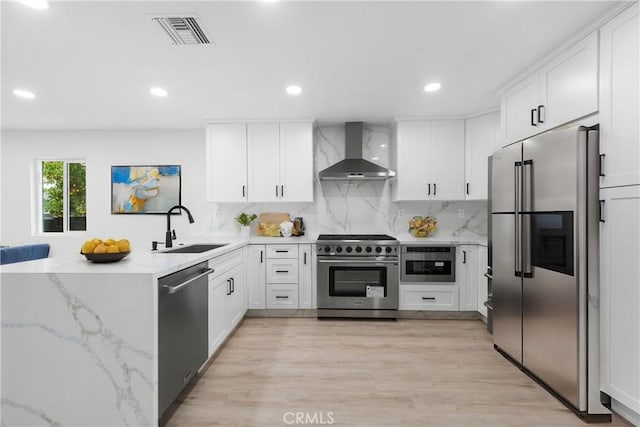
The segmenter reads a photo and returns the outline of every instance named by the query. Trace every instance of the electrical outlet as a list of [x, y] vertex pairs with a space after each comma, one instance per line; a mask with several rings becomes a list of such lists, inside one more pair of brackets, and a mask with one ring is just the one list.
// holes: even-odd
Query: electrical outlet
[[398, 212], [398, 217], [402, 218], [403, 216], [404, 218], [404, 211], [403, 209], [399, 209]]
[[458, 209], [458, 218], [462, 219], [465, 218], [465, 210], [463, 209]]

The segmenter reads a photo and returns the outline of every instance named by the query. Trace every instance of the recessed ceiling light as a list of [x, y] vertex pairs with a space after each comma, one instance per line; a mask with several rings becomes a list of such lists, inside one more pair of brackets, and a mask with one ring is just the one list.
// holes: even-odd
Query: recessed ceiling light
[[33, 99], [35, 98], [35, 94], [29, 91], [21, 89], [13, 89], [13, 94], [18, 97], [26, 99]]
[[385, 148], [388, 146], [385, 144], [381, 144], [380, 146], [381, 148]]
[[165, 97], [169, 94], [168, 93], [165, 89], [158, 87], [154, 87], [150, 89], [150, 93], [156, 96], [161, 97]]
[[19, 0], [20, 2], [21, 3], [34, 9], [41, 10], [45, 10], [49, 8], [49, 4], [48, 0]]
[[294, 85], [293, 85], [286, 87], [286, 92], [291, 95], [297, 95], [301, 94], [302, 90], [302, 88], [298, 86]]
[[427, 92], [433, 92], [437, 91], [441, 88], [441, 84], [437, 82], [433, 82], [424, 86], [424, 91]]

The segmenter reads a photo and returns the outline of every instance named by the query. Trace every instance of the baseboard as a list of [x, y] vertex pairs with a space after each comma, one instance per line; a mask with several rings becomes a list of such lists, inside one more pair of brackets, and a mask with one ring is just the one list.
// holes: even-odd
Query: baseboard
[[404, 310], [399, 310], [398, 315], [398, 319], [419, 319], [442, 320], [481, 320], [481, 314], [476, 311], [426, 311]]
[[287, 317], [292, 318], [299, 317], [304, 318], [308, 317], [310, 318], [317, 317], [317, 311], [314, 309], [250, 309], [246, 312], [245, 317]]
[[635, 413], [634, 411], [623, 404], [617, 401], [613, 398], [611, 398], [611, 410], [629, 422], [634, 426], [640, 426], [640, 414]]

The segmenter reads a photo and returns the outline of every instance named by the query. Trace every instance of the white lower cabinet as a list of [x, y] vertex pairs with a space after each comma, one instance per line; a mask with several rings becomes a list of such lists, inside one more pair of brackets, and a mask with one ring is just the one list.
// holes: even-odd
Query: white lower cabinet
[[600, 268], [601, 376], [600, 381], [602, 390], [614, 399], [639, 415], [640, 410], [640, 265], [640, 185], [600, 189], [601, 209], [600, 238]]
[[243, 293], [244, 284], [243, 277], [243, 251], [239, 249], [215, 258], [209, 261], [209, 266], [215, 270], [209, 277], [208, 316], [209, 357], [214, 353], [228, 335], [241, 320], [245, 312], [245, 297]]
[[266, 245], [249, 245], [247, 251], [247, 255], [245, 259], [246, 283], [248, 298], [248, 309], [262, 309], [266, 308], [265, 292], [266, 280]]
[[477, 295], [478, 287], [478, 245], [462, 245], [457, 247], [456, 260], [456, 279], [459, 289], [459, 311], [478, 311], [478, 299]]
[[408, 285], [400, 284], [400, 301], [399, 308], [402, 310], [419, 310], [442, 311], [457, 311], [459, 307], [458, 294], [458, 285], [454, 284], [412, 284]]
[[248, 308], [255, 309], [301, 308], [306, 309], [315, 308], [315, 245], [309, 244], [271, 244], [267, 245], [250, 245], [247, 251], [246, 266], [248, 297]]
[[292, 309], [298, 309], [298, 284], [268, 284], [266, 287], [266, 308], [271, 309], [285, 308]]

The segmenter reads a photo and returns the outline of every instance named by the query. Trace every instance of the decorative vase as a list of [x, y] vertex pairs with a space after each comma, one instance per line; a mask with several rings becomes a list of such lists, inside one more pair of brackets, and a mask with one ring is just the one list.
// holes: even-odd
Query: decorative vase
[[245, 237], [249, 237], [250, 235], [250, 226], [241, 226], [240, 231], [240, 236]]

